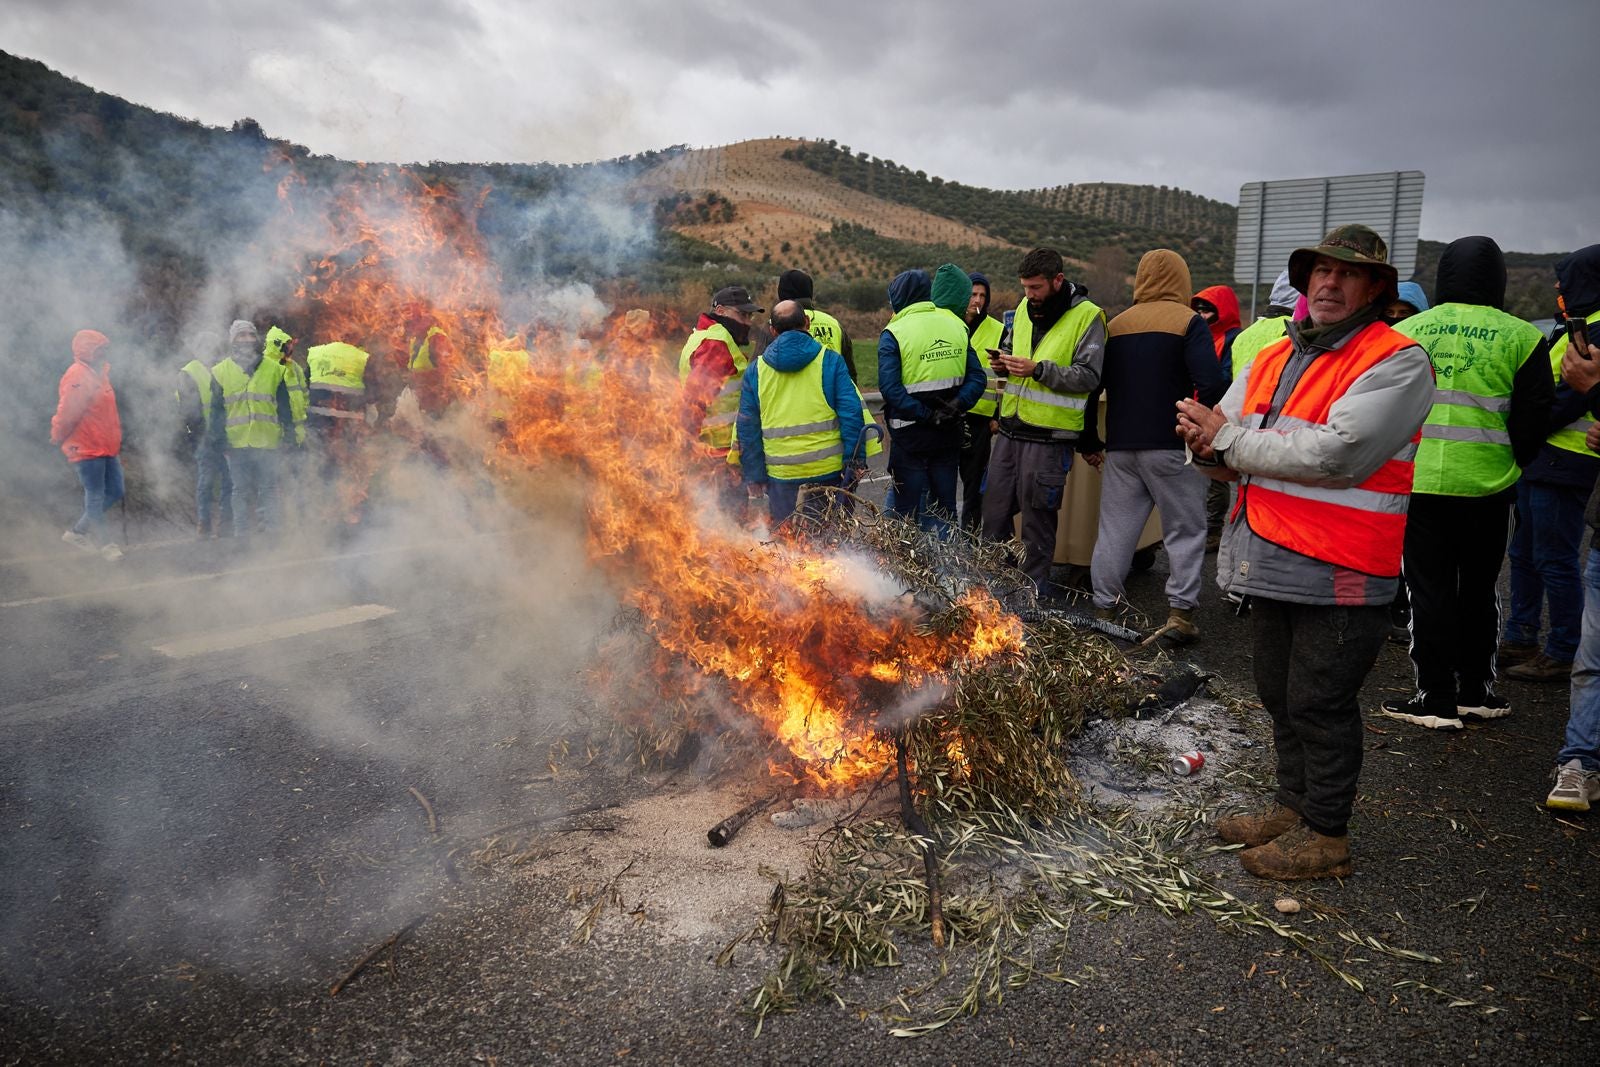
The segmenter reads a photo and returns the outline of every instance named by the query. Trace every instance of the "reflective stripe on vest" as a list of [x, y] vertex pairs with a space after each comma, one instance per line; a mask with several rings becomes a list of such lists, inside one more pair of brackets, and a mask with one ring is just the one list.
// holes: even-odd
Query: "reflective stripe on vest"
[[984, 394], [971, 410], [971, 414], [993, 418], [997, 412], [1003, 381], [988, 368], [987, 349], [996, 348], [1003, 333], [1003, 323], [992, 317], [986, 316], [971, 333], [970, 344], [980, 363], [985, 367], [987, 382]]
[[1231, 350], [1232, 356], [1231, 363], [1233, 380], [1238, 380], [1244, 369], [1252, 363], [1262, 348], [1274, 341], [1285, 337], [1291, 316], [1284, 316], [1257, 319], [1235, 336]]
[[1422, 430], [1422, 444], [1417, 455], [1414, 492], [1464, 497], [1485, 497], [1513, 485], [1521, 474], [1511, 449], [1508, 421], [1514, 376], [1543, 337], [1535, 326], [1491, 307], [1447, 302], [1399, 322], [1394, 328], [1426, 349], [1435, 371], [1437, 384], [1434, 402]]
[[305, 421], [307, 416], [309, 395], [304, 374], [298, 363], [291, 359], [285, 359], [282, 364], [285, 383], [296, 444], [303, 444], [305, 439]]
[[413, 345], [408, 366], [411, 371], [422, 371], [435, 369], [435, 365], [431, 357], [431, 340], [436, 336], [446, 334], [445, 330], [438, 326], [431, 326], [421, 340]]
[[251, 375], [247, 376], [231, 357], [218, 363], [211, 373], [221, 390], [228, 447], [274, 449], [281, 443], [281, 426], [279, 422], [276, 398], [278, 385], [283, 381], [283, 365], [275, 361], [263, 358]]
[[[1550, 435], [1546, 442], [1551, 446], [1592, 458], [1597, 454], [1586, 446], [1585, 439], [1589, 428], [1595, 424], [1595, 419], [1586, 413]], [[1571, 344], [1564, 333], [1561, 345], [1550, 345], [1550, 355], [1553, 374], [1556, 380], [1560, 380], [1560, 365], [1566, 350]], [[1586, 323], [1600, 323], [1600, 309], [1587, 317]]]
[[895, 338], [899, 349], [902, 385], [912, 395], [958, 388], [965, 379], [968, 341], [964, 323], [953, 314], [924, 300], [907, 306], [891, 318], [885, 329]]
[[209, 429], [211, 417], [212, 389], [213, 380], [211, 371], [197, 359], [188, 362], [181, 369], [196, 385], [200, 399], [203, 426]]
[[[1007, 381], [1001, 398], [1000, 411], [1002, 417], [1016, 417], [1028, 425], [1055, 430], [1083, 431], [1088, 393], [1058, 392], [1031, 378], [1010, 377]], [[1031, 320], [1023, 307], [1013, 321], [1013, 350], [1016, 355], [1065, 367], [1070, 365], [1078, 344], [1091, 324], [1098, 319], [1103, 323], [1103, 311], [1091, 301], [1082, 300], [1066, 312], [1034, 346]]]
[[843, 330], [835, 317], [821, 311], [812, 309], [807, 312], [809, 334], [826, 348], [842, 355]]
[[[1235, 513], [1242, 509], [1252, 530], [1266, 541], [1324, 562], [1382, 578], [1399, 574], [1408, 502], [1420, 432], [1358, 486], [1342, 489], [1308, 485], [1246, 474]], [[1291, 431], [1303, 427], [1326, 425], [1332, 408], [1364, 373], [1414, 343], [1382, 323], [1371, 323], [1346, 342], [1342, 349], [1312, 358], [1267, 432]], [[1256, 357], [1248, 381], [1244, 407], [1246, 429], [1260, 430], [1267, 419], [1279, 381], [1292, 353], [1292, 342], [1285, 338], [1265, 346]]]
[[802, 369], [792, 372], [778, 371], [764, 360], [758, 361], [756, 372], [766, 470], [770, 477], [789, 481], [821, 477], [840, 472], [843, 468], [843, 448], [837, 412], [828, 404], [823, 386], [824, 354], [820, 353]]

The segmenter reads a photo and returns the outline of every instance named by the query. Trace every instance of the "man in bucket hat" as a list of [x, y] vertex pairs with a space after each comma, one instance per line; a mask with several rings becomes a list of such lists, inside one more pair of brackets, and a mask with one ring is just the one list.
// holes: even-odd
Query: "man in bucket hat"
[[1282, 880], [1342, 877], [1352, 870], [1347, 829], [1364, 751], [1358, 693], [1389, 631], [1388, 607], [1397, 590], [1414, 456], [1434, 395], [1432, 371], [1425, 351], [1381, 321], [1382, 311], [1396, 294], [1397, 278], [1380, 235], [1363, 225], [1345, 225], [1331, 230], [1319, 245], [1294, 250], [1289, 263], [1290, 281], [1308, 298], [1308, 316], [1289, 325], [1287, 336], [1264, 347], [1213, 410], [1191, 399], [1179, 400], [1178, 430], [1209, 477], [1240, 483], [1219, 556], [1219, 582], [1231, 597], [1251, 599], [1255, 685], [1273, 723], [1278, 785], [1274, 802], [1263, 810], [1218, 821], [1222, 839], [1250, 846], [1239, 855], [1244, 868], [1257, 876]]

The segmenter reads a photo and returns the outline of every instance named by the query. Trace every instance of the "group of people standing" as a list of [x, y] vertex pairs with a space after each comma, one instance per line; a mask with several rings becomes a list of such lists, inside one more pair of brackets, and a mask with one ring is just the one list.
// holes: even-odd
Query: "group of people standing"
[[[1359, 690], [1400, 616], [1416, 668], [1416, 694], [1383, 704], [1384, 715], [1440, 731], [1510, 715], [1510, 703], [1493, 689], [1499, 662], [1521, 660], [1509, 673], [1526, 681], [1572, 680], [1572, 712], [1545, 803], [1563, 811], [1600, 805], [1600, 558], [1578, 579], [1583, 521], [1599, 531], [1600, 349], [1587, 342], [1587, 325], [1600, 319], [1600, 245], [1579, 250], [1557, 264], [1560, 316], [1554, 338], [1505, 311], [1505, 257], [1487, 236], [1453, 241], [1440, 259], [1432, 306], [1418, 283], [1400, 282], [1379, 234], [1350, 224], [1293, 253], [1262, 318], [1242, 329], [1233, 292], [1221, 286], [1194, 292], [1183, 257], [1165, 248], [1146, 253], [1136, 270], [1133, 307], [1108, 321], [1053, 249], [1030, 251], [1017, 270], [1025, 299], [1007, 325], [989, 314], [989, 280], [951, 266], [900, 273], [888, 287], [891, 316], [878, 341], [878, 362], [895, 511], [937, 532], [955, 520], [957, 477], [967, 484], [960, 521], [996, 541], [1010, 541], [1020, 516], [1021, 566], [1046, 596], [1060, 506], [1075, 454], [1101, 470], [1101, 502], [1091, 576], [1096, 613], [1116, 618], [1140, 531], [1157, 507], [1170, 564], [1168, 633], [1194, 640], [1210, 514], [1220, 587], [1252, 619], [1254, 681], [1273, 724], [1279, 788], [1266, 808], [1217, 823], [1249, 872], [1277, 879], [1341, 877], [1351, 870], [1348, 830], [1363, 753]], [[720, 291], [680, 355], [690, 425], [727, 431], [716, 457], [732, 459], [751, 496], [767, 495], [774, 521], [790, 514], [801, 486], [851, 486], [861, 475], [872, 424], [828, 328], [814, 331], [808, 298], [774, 306], [775, 343], [752, 361], [747, 341], [758, 305], [738, 286]], [[1512, 614], [1501, 631], [1496, 590], [1512, 513]], [[1543, 601], [1551, 619], [1544, 647], [1536, 644]]]

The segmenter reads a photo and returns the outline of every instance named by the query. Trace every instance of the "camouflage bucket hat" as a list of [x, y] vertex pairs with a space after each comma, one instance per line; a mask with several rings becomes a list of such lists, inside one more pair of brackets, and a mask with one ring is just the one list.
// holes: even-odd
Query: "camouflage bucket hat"
[[1398, 272], [1388, 261], [1388, 249], [1380, 235], [1369, 227], [1359, 224], [1347, 224], [1331, 229], [1317, 246], [1298, 248], [1290, 255], [1288, 269], [1291, 286], [1309, 296], [1308, 287], [1312, 268], [1317, 256], [1326, 256], [1346, 262], [1366, 266], [1385, 282], [1385, 289], [1379, 300], [1386, 303], [1397, 298]]

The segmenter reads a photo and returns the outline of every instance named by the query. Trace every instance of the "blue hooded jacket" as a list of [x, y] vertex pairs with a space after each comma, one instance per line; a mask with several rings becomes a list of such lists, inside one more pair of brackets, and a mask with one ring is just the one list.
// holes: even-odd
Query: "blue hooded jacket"
[[1414, 281], [1405, 281], [1398, 283], [1398, 290], [1397, 299], [1411, 305], [1419, 312], [1430, 310], [1430, 305], [1421, 285]]
[[741, 467], [746, 484], [764, 484], [771, 480], [798, 483], [829, 481], [840, 477], [836, 474], [803, 479], [770, 479], [766, 469], [759, 394], [758, 365], [763, 362], [776, 371], [791, 373], [803, 370], [816, 358], [822, 358], [822, 384], [825, 400], [837, 412], [846, 470], [865, 463], [864, 445], [861, 440], [865, 424], [860, 396], [849, 374], [842, 356], [822, 345], [803, 330], [790, 330], [778, 335], [756, 361], [752, 361], [742, 379], [740, 401], [736, 425]]
[[[879, 388], [884, 400], [886, 416], [903, 420], [913, 420], [926, 423], [926, 427], [912, 426], [895, 430], [896, 435], [926, 429], [960, 436], [959, 419], [945, 426], [933, 427], [934, 410], [906, 390], [902, 382], [900, 350], [895, 336], [886, 329], [881, 334], [878, 348]], [[887, 288], [891, 309], [896, 313], [913, 304], [932, 300], [932, 282], [924, 270], [909, 270], [897, 275]], [[969, 344], [963, 383], [952, 393], [954, 406], [961, 412], [969, 411], [981, 398], [987, 386], [987, 375]], [[944, 399], [947, 390], [925, 396]], [[966, 324], [956, 315], [964, 330]]]

